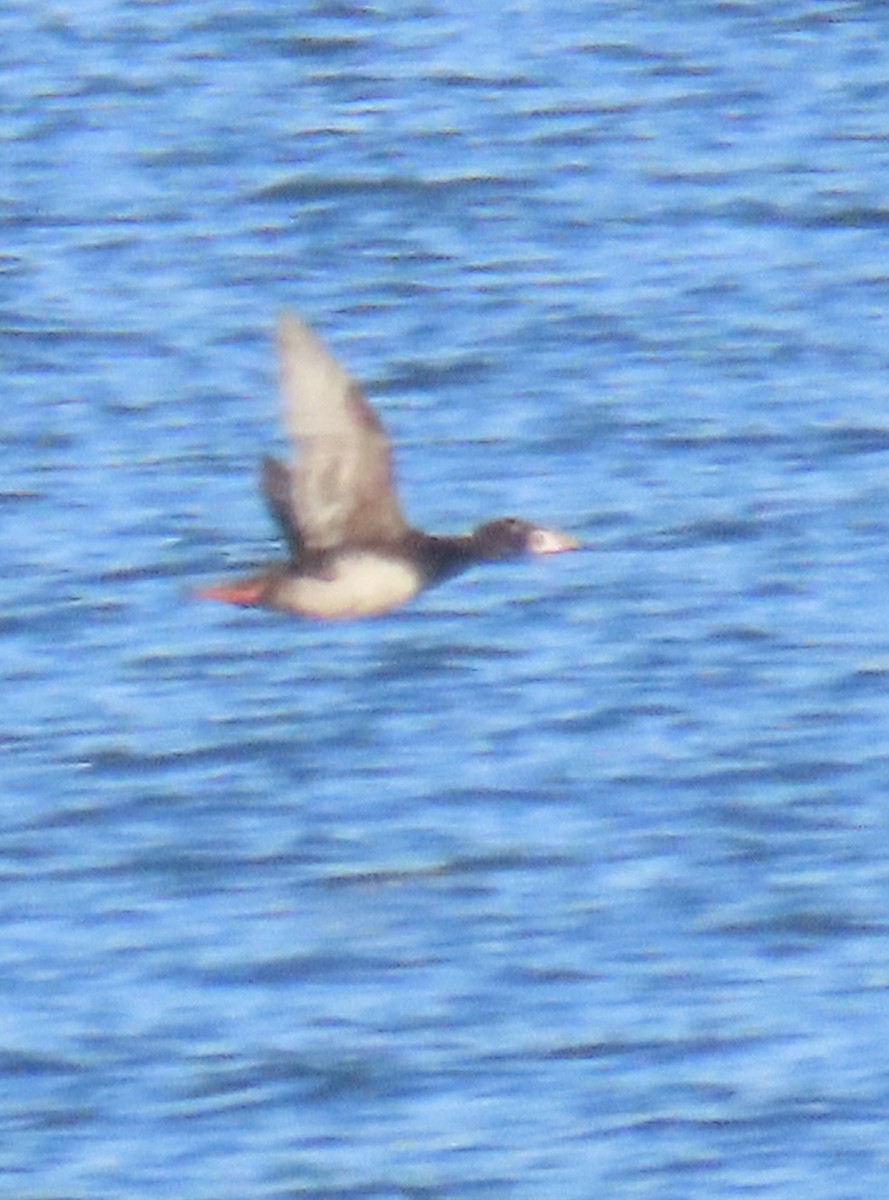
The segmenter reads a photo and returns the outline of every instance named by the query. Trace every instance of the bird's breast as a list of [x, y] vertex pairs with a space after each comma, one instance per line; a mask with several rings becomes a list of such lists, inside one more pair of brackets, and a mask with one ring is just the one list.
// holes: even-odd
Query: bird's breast
[[420, 570], [408, 561], [366, 552], [355, 551], [341, 554], [330, 560], [319, 573], [287, 575], [277, 582], [272, 599], [274, 607], [312, 617], [331, 620], [357, 618], [382, 614], [407, 602], [421, 589], [423, 582]]

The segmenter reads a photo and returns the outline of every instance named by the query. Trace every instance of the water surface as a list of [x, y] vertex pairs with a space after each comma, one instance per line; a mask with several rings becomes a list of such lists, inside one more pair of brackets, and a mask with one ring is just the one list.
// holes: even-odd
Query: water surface
[[[0, 1194], [21, 1200], [182, 1195], [201, 1200], [444, 1197], [856, 1200], [881, 1194], [886, 1181], [889, 682], [889, 425], [886, 414], [889, 30], [881, 6], [849, 3], [511, 4], [493, 11], [452, 2], [287, 5], [105, 1], [74, 6], [10, 5], [0, 17], [3, 161], [0, 336], [5, 388], [0, 475], [3, 678]], [[460, 529], [507, 511], [572, 529], [589, 549], [553, 562], [511, 564], [461, 578], [380, 621], [327, 628], [192, 602], [189, 587], [278, 553], [253, 474], [261, 453], [280, 448], [269, 332], [281, 305], [298, 308], [363, 380], [394, 438], [407, 512], [427, 529]]]

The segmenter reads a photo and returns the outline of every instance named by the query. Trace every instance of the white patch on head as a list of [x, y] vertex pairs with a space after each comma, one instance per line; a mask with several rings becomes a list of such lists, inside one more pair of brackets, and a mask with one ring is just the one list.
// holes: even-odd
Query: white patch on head
[[413, 597], [421, 588], [420, 573], [408, 563], [367, 552], [356, 551], [339, 557], [326, 574], [308, 575], [282, 580], [275, 593], [274, 602], [276, 607], [324, 619], [351, 619], [382, 614], [403, 604]]

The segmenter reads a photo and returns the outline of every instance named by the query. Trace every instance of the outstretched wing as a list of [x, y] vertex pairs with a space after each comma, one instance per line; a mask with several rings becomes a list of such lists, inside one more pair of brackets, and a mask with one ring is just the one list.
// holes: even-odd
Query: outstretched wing
[[277, 523], [287, 543], [291, 559], [294, 563], [300, 560], [305, 549], [304, 540], [295, 518], [291, 493], [291, 471], [286, 465], [267, 455], [262, 462], [260, 479], [262, 492], [270, 512]]
[[[310, 550], [332, 549], [344, 543], [360, 545], [389, 543], [401, 537], [408, 528], [395, 495], [389, 444], [379, 419], [363, 397], [358, 386], [325, 347], [321, 340], [291, 313], [285, 311], [279, 319], [278, 335], [284, 422], [297, 451], [290, 472], [290, 520], [284, 523], [296, 536], [287, 539]], [[281, 520], [280, 480], [271, 506]]]

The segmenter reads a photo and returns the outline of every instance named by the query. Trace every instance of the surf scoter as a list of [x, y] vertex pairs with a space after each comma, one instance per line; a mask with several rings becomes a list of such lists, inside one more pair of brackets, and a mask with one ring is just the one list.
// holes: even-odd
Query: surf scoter
[[245, 606], [261, 606], [318, 619], [349, 619], [381, 614], [400, 606], [421, 591], [481, 561], [500, 560], [524, 554], [543, 555], [577, 548], [573, 538], [510, 516], [482, 524], [472, 534], [452, 536], [430, 535], [410, 527], [402, 514], [394, 488], [389, 442], [379, 420], [358, 387], [318, 337], [289, 311], [279, 319], [277, 334], [285, 426], [298, 451], [290, 467], [268, 456], [262, 463], [261, 483], [265, 500], [286, 541], [290, 558], [252, 576], [201, 588], [197, 595]]

